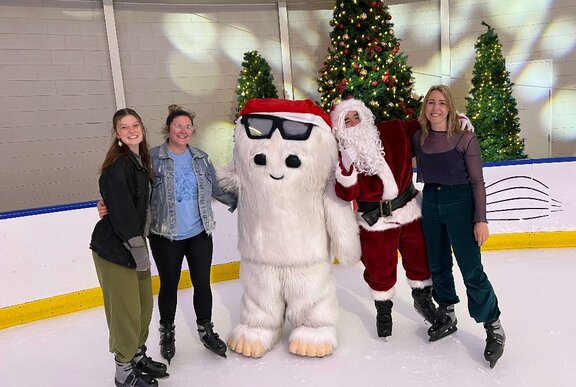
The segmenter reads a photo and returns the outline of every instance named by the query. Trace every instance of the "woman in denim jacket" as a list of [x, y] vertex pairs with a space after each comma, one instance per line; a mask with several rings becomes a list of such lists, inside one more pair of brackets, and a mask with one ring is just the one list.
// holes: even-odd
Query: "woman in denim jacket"
[[160, 278], [160, 287], [158, 300], [160, 316], [160, 344], [162, 356], [170, 362], [175, 354], [175, 328], [174, 323], [177, 301], [177, 293], [183, 259], [186, 256], [194, 291], [193, 302], [199, 336], [204, 346], [225, 358], [226, 345], [213, 330], [212, 315], [212, 295], [210, 283], [210, 276], [213, 248], [212, 234], [215, 225], [211, 202], [212, 197], [229, 206], [231, 211], [235, 208], [237, 198], [233, 195], [222, 191], [218, 185], [215, 170], [206, 153], [187, 144], [196, 130], [193, 121], [195, 114], [177, 105], [171, 105], [163, 130], [167, 142], [150, 150], [155, 181], [153, 185], [150, 207], [151, 212], [150, 245]]

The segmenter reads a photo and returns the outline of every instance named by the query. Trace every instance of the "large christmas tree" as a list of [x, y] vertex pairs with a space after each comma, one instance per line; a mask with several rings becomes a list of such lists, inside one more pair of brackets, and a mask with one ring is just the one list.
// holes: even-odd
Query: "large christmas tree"
[[480, 142], [483, 161], [495, 161], [521, 159], [528, 157], [524, 152], [524, 141], [519, 137], [520, 129], [516, 99], [512, 95], [513, 84], [509, 79], [510, 74], [506, 69], [501, 45], [494, 29], [483, 21], [482, 23], [488, 30], [479, 37], [475, 45], [476, 51], [476, 61], [473, 68], [472, 87], [470, 94], [466, 99], [467, 103], [466, 112], [475, 127], [475, 132]]
[[333, 104], [340, 100], [350, 96], [363, 101], [373, 112], [378, 122], [395, 118], [404, 119], [415, 118], [419, 111], [421, 103], [419, 96], [413, 95], [413, 80], [411, 67], [407, 65], [407, 56], [400, 52], [400, 41], [395, 36], [388, 7], [380, 0], [338, 0], [333, 11], [333, 19], [329, 22], [334, 28], [330, 34], [331, 44], [318, 80], [321, 97], [320, 103], [324, 110], [329, 111]]
[[246, 102], [252, 98], [278, 98], [277, 89], [273, 83], [274, 79], [271, 73], [271, 68], [264, 58], [263, 59], [257, 50], [244, 53], [244, 60], [242, 63], [242, 69], [238, 81], [236, 93], [237, 95], [237, 113], [241, 110]]

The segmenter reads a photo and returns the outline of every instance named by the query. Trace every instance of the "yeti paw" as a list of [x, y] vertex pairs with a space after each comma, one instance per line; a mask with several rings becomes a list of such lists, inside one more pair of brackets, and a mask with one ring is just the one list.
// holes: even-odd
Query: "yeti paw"
[[262, 357], [267, 352], [268, 352], [279, 339], [281, 334], [281, 328], [275, 329], [258, 328], [243, 324], [238, 324], [233, 330], [227, 343], [230, 350], [243, 355], [247, 357], [258, 358]]
[[310, 357], [323, 357], [331, 354], [334, 352], [334, 348], [331, 344], [327, 343], [323, 343], [319, 344], [307, 342], [297, 341], [291, 341], [289, 347], [289, 352], [296, 355]]
[[243, 355], [247, 357], [258, 358], [262, 357], [266, 351], [262, 342], [256, 341], [249, 341], [243, 336], [236, 339], [230, 338], [227, 343], [230, 350]]
[[299, 356], [316, 357], [323, 357], [332, 354], [337, 346], [336, 332], [335, 328], [330, 326], [315, 328], [303, 326], [300, 326], [293, 331], [289, 339], [289, 352]]

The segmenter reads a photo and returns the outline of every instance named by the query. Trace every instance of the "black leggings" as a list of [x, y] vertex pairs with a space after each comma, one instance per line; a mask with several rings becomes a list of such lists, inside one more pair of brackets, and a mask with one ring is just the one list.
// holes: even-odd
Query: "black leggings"
[[178, 286], [182, 267], [183, 257], [186, 256], [193, 288], [193, 303], [196, 315], [196, 321], [199, 325], [212, 320], [212, 295], [210, 283], [210, 275], [212, 259], [213, 245], [212, 237], [204, 231], [198, 235], [184, 240], [171, 240], [151, 233], [149, 239], [153, 257], [157, 267], [160, 279], [160, 287], [158, 301], [161, 324], [172, 324], [175, 319]]

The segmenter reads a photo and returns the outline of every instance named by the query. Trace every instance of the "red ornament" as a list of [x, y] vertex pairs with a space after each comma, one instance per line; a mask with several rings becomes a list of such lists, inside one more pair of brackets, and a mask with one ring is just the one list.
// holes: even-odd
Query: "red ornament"
[[391, 15], [387, 14], [389, 15], [386, 15], [385, 19], [387, 20], [391, 20], [392, 19]]
[[379, 83], [379, 82], [375, 80], [371, 83], [373, 87], [377, 87]]
[[361, 23], [358, 22], [356, 25], [356, 28], [360, 29], [361, 27]]
[[349, 50], [347, 47], [344, 51], [344, 55], [348, 56], [349, 52]]

